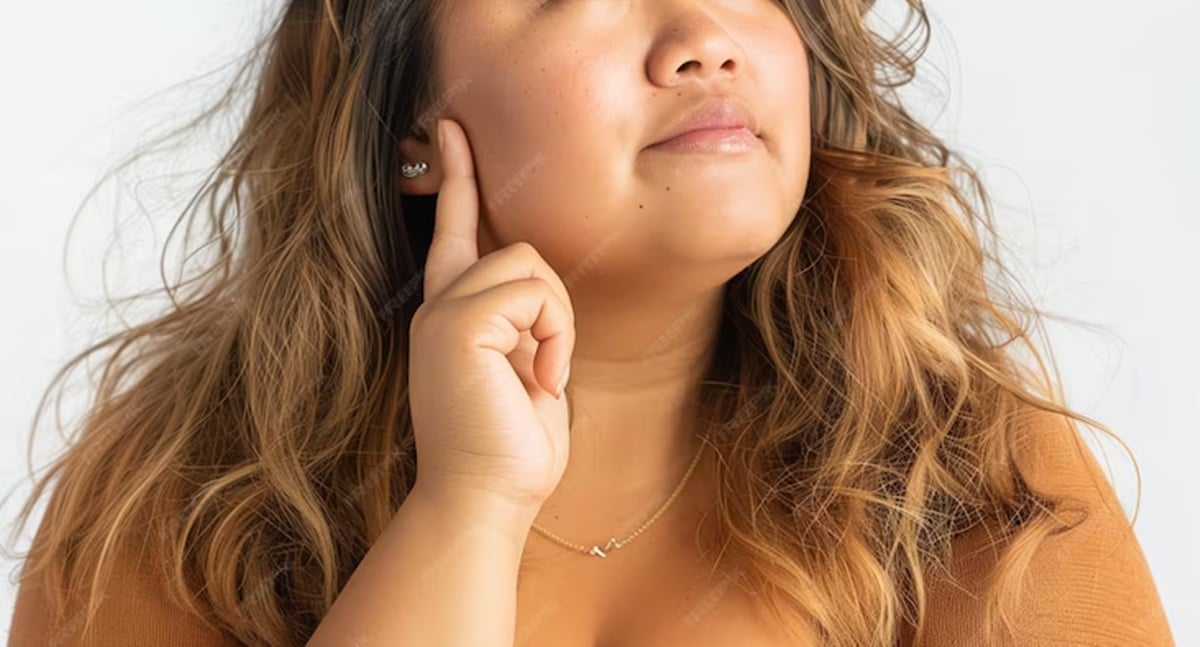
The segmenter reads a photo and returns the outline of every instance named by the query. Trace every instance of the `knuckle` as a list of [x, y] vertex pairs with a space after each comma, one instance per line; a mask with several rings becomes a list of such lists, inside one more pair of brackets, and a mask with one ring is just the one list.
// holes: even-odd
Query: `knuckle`
[[501, 343], [511, 335], [512, 329], [511, 323], [499, 313], [487, 313], [479, 319], [477, 325], [470, 336], [473, 345], [483, 345], [489, 342], [497, 344]]
[[524, 280], [527, 286], [535, 292], [542, 303], [542, 308], [551, 307], [560, 300], [552, 285], [540, 276], [533, 276]]
[[523, 258], [532, 258], [540, 260], [541, 256], [535, 247], [529, 241], [519, 241], [513, 244], [514, 253]]
[[411, 318], [411, 327], [416, 328], [426, 315], [428, 307], [428, 302], [424, 302], [415, 309]]
[[414, 328], [419, 326], [423, 329], [430, 329], [435, 330], [445, 326], [447, 317], [453, 317], [453, 315], [447, 315], [446, 311], [453, 305], [456, 300], [452, 298], [448, 299], [443, 298], [430, 301], [423, 301], [416, 309], [412, 319]]
[[411, 319], [409, 330], [410, 339], [416, 337], [419, 332], [425, 328], [425, 322], [429, 315], [430, 306], [428, 302], [424, 302], [416, 309]]

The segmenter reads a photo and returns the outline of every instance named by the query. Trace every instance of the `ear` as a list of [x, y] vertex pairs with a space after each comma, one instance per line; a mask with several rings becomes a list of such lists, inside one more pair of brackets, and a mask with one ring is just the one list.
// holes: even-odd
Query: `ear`
[[407, 178], [397, 169], [395, 178], [403, 195], [430, 195], [438, 193], [442, 179], [442, 166], [438, 149], [436, 121], [432, 121], [426, 127], [416, 130], [398, 144], [400, 154], [401, 164], [416, 164], [423, 162], [428, 165], [428, 170], [423, 174], [414, 178]]

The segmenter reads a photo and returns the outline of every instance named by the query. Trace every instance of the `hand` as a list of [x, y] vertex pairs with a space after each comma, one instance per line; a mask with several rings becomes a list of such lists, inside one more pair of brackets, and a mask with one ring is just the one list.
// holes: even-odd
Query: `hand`
[[479, 257], [477, 242], [479, 203], [472, 153], [464, 131], [455, 121], [443, 120], [438, 135], [445, 170], [437, 201], [434, 231], [424, 270], [424, 301], [415, 312], [410, 329], [409, 397], [418, 459], [417, 481], [430, 490], [483, 494], [522, 506], [539, 507], [557, 486], [565, 469], [569, 445], [567, 399], [554, 393], [561, 379], [564, 385], [575, 343], [574, 314], [565, 284], [530, 243], [519, 242]]

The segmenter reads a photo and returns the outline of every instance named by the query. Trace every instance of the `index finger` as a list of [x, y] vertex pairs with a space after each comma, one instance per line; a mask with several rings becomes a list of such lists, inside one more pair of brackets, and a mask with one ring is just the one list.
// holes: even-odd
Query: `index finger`
[[465, 134], [457, 123], [449, 119], [438, 119], [438, 135], [444, 173], [436, 202], [434, 230], [425, 265], [424, 300], [430, 301], [479, 259], [477, 240], [478, 224], [478, 195], [471, 151]]

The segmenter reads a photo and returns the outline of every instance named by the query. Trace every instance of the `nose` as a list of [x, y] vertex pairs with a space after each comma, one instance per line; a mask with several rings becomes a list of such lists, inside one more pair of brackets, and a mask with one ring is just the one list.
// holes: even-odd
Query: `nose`
[[731, 35], [718, 16], [702, 6], [707, 3], [661, 1], [657, 3], [660, 12], [668, 12], [662, 23], [647, 60], [647, 75], [652, 83], [661, 87], [673, 87], [683, 83], [695, 82], [712, 83], [717, 75], [736, 76], [744, 64], [744, 53], [740, 45]]

